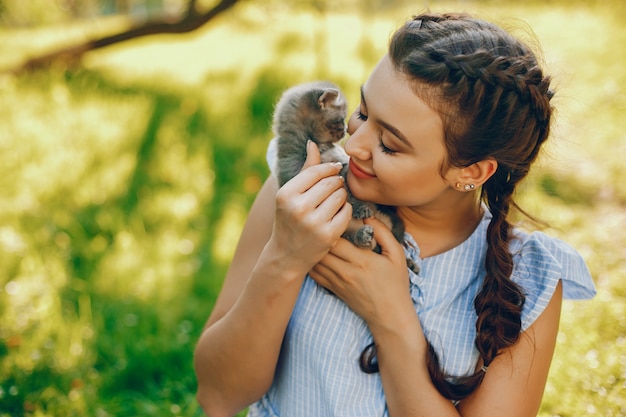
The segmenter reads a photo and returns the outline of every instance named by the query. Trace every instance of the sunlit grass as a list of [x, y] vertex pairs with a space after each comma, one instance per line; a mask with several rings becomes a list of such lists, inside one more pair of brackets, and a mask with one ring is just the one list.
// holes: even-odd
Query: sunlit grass
[[[191, 351], [214, 301], [248, 207], [267, 172], [264, 156], [273, 101], [286, 85], [314, 78], [330, 78], [342, 85], [351, 103], [357, 104], [358, 88], [385, 49], [389, 34], [415, 7], [358, 15], [345, 12], [320, 14], [287, 12], [249, 4], [200, 31], [184, 36], [154, 36], [88, 54], [85, 69], [67, 73], [61, 67], [29, 76], [0, 77], [0, 190], [0, 359], [0, 416], [53, 416], [72, 415], [115, 416], [155, 415], [196, 416], [199, 411], [194, 399], [195, 382], [191, 366]], [[529, 23], [543, 48], [546, 62], [556, 79], [558, 115], [552, 143], [518, 197], [524, 207], [552, 224], [548, 232], [567, 240], [584, 255], [599, 287], [598, 297], [590, 302], [565, 302], [555, 358], [540, 416], [626, 416], [626, 235], [624, 231], [626, 192], [620, 181], [626, 174], [621, 160], [626, 144], [624, 52], [614, 46], [625, 42], [624, 9], [609, 2], [588, 7], [577, 3], [543, 6], [539, 1], [507, 6], [494, 2], [431, 2], [432, 10], [444, 10], [447, 4], [522, 28], [517, 18]], [[51, 28], [0, 30], [2, 65], [14, 62], [52, 44], [86, 37], [90, 29], [76, 24], [70, 31]], [[107, 22], [97, 30], [122, 22]]]

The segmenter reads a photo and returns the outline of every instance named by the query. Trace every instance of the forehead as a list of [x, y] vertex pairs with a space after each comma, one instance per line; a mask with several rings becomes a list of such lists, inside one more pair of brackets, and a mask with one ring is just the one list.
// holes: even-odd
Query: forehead
[[415, 82], [411, 81], [408, 76], [395, 68], [386, 54], [375, 68], [363, 87], [363, 96], [367, 110], [368, 117], [372, 117], [394, 126], [404, 134], [409, 140], [427, 135], [432, 138], [443, 139], [443, 124], [439, 113], [431, 107], [418, 95]]

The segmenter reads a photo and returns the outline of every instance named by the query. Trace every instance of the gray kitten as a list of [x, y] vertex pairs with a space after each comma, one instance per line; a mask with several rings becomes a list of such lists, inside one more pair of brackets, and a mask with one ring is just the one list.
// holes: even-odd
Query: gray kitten
[[[346, 134], [347, 101], [336, 85], [324, 80], [297, 85], [285, 91], [279, 100], [274, 111], [272, 128], [277, 142], [278, 158], [276, 168], [279, 186], [283, 185], [301, 171], [306, 159], [306, 145], [308, 140], [314, 141], [319, 146], [322, 162], [340, 162], [344, 165], [340, 173], [345, 179], [348, 169], [349, 157], [338, 143]], [[346, 186], [348, 199], [353, 209], [353, 219], [343, 237], [360, 247], [381, 251], [373, 236], [373, 228], [362, 221], [366, 218], [376, 217], [390, 228], [395, 238], [402, 244], [404, 239], [404, 225], [396, 213], [395, 208], [362, 201], [355, 198]]]

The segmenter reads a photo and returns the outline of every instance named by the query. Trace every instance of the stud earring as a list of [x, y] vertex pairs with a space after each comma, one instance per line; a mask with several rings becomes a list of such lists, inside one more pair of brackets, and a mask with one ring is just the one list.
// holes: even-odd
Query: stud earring
[[463, 188], [464, 188], [465, 191], [470, 191], [474, 189], [475, 187], [476, 186], [472, 183], [467, 183], [469, 184], [465, 184]]

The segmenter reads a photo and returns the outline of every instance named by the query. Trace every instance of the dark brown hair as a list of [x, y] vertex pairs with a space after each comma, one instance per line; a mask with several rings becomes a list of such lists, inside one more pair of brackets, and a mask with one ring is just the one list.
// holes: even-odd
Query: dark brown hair
[[[511, 225], [507, 219], [511, 207], [518, 208], [512, 196], [516, 186], [527, 174], [549, 132], [552, 112], [550, 78], [544, 75], [533, 52], [524, 44], [496, 25], [461, 14], [434, 14], [427, 13], [415, 17], [394, 33], [390, 43], [389, 56], [395, 68], [409, 77], [417, 95], [438, 111], [442, 119], [448, 157], [442, 168], [442, 173], [449, 167], [466, 167], [484, 159], [493, 158], [498, 162], [497, 172], [482, 185], [481, 198], [493, 216], [487, 230], [486, 276], [474, 302], [477, 317], [475, 345], [484, 366], [488, 366], [502, 350], [516, 343], [521, 334], [521, 314], [525, 299], [523, 292], [510, 278], [513, 270], [513, 261], [509, 249]], [[434, 384], [444, 396], [456, 400], [466, 398], [482, 381], [485, 373], [480, 369], [468, 376], [445, 375], [439, 365], [439, 359], [433, 347], [429, 344], [429, 371]], [[369, 345], [361, 356], [361, 368], [366, 372], [377, 371], [374, 345]]]

